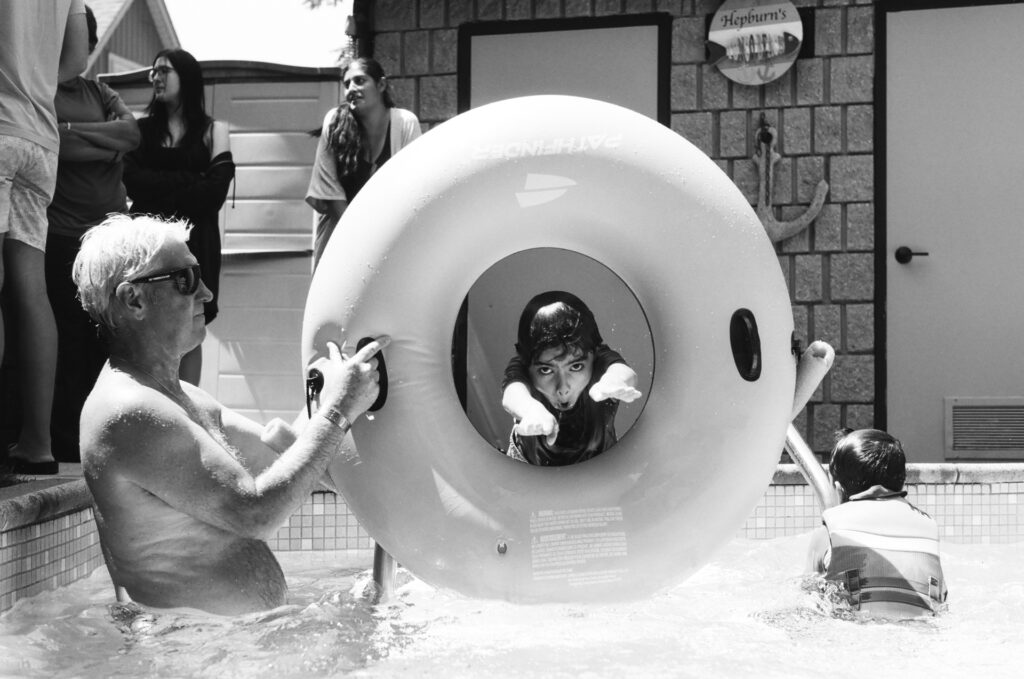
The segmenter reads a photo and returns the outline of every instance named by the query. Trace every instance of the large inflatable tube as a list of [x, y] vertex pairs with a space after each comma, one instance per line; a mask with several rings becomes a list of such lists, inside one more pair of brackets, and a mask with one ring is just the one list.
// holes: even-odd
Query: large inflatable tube
[[[394, 342], [385, 350], [389, 379], [387, 404], [370, 419], [360, 418], [352, 430], [356, 450], [340, 457], [329, 470], [357, 518], [374, 539], [412, 573], [431, 584], [474, 596], [524, 602], [628, 600], [648, 596], [689, 576], [740, 529], [769, 484], [785, 440], [794, 398], [796, 361], [792, 351], [793, 322], [787, 290], [773, 248], [745, 197], [711, 159], [669, 129], [628, 109], [577, 97], [537, 96], [498, 102], [467, 112], [431, 130], [384, 165], [347, 209], [312, 281], [303, 326], [304, 365], [326, 353], [326, 341], [390, 334]], [[645, 410], [616, 446], [586, 463], [560, 468], [535, 467], [501, 456], [470, 424], [457, 399], [451, 363], [453, 331], [462, 301], [478, 276], [502, 258], [531, 248], [562, 248], [594, 258], [615, 272], [635, 295], [650, 324], [656, 364]]]

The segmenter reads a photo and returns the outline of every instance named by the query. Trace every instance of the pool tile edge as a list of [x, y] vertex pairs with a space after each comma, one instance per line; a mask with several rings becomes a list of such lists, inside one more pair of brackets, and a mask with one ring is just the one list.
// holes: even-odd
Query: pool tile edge
[[27, 487], [26, 492], [0, 501], [0, 532], [12, 530], [55, 518], [69, 513], [91, 508], [92, 500], [84, 479], [74, 479], [65, 482], [35, 490]]

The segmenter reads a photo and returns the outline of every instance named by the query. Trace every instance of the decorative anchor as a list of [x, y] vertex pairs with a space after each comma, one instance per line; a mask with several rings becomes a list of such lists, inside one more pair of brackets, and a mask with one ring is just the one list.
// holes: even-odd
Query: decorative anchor
[[782, 157], [776, 152], [776, 131], [766, 120], [762, 112], [756, 139], [756, 147], [753, 159], [759, 170], [759, 185], [756, 212], [772, 243], [788, 239], [806, 229], [817, 216], [822, 208], [829, 189], [828, 183], [822, 180], [817, 184], [812, 202], [806, 211], [795, 219], [784, 222], [776, 220], [772, 203], [774, 166]]

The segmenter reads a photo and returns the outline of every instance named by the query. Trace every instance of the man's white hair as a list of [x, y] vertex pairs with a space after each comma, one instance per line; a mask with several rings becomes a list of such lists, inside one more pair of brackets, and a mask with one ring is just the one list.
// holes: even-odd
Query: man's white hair
[[192, 225], [185, 220], [166, 219], [151, 215], [112, 214], [100, 224], [88, 230], [82, 239], [81, 247], [73, 265], [72, 278], [78, 289], [78, 295], [83, 307], [97, 323], [111, 331], [116, 326], [111, 315], [111, 304], [118, 286], [143, 272], [167, 242], [187, 242]]

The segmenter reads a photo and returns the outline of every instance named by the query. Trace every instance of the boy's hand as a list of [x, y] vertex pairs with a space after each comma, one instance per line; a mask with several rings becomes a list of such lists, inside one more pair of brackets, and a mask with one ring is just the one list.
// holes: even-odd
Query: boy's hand
[[541, 404], [535, 401], [534, 405], [529, 409], [515, 426], [516, 433], [522, 436], [546, 436], [547, 445], [553, 445], [558, 436], [558, 424], [556, 418]]
[[640, 391], [631, 386], [615, 381], [602, 379], [593, 385], [589, 391], [589, 395], [596, 403], [611, 398], [628, 403], [634, 401], [642, 395]]

